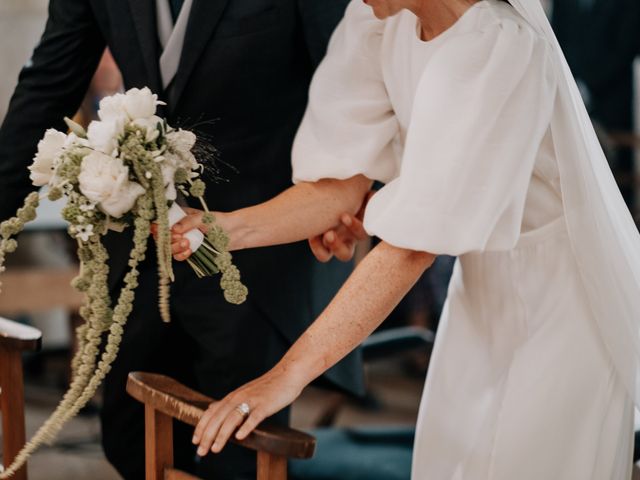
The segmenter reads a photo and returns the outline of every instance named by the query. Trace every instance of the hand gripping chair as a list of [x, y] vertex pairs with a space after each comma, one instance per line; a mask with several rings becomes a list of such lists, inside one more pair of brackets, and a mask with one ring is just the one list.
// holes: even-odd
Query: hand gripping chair
[[[145, 405], [146, 471], [146, 480], [196, 480], [192, 476], [173, 468], [173, 448], [172, 427], [174, 418], [190, 425], [195, 426], [206, 409], [213, 399], [194, 391], [170, 378], [161, 375], [138, 372], [134, 372], [129, 375], [127, 390], [130, 395]], [[257, 451], [257, 480], [287, 480], [287, 459], [306, 459], [313, 455], [315, 447], [315, 439], [309, 435], [287, 428], [262, 425], [243, 441], [230, 440], [240, 445]]]
[[[408, 478], [411, 465], [411, 457], [414, 427], [350, 429], [324, 428], [311, 432], [318, 437], [318, 455], [312, 459], [316, 445], [315, 437], [290, 429], [262, 425], [244, 441], [235, 443], [258, 451], [258, 480], [285, 480], [287, 476], [287, 461], [291, 460], [291, 477], [300, 480], [344, 480], [348, 479], [391, 480]], [[187, 480], [195, 478], [172, 468], [172, 417], [195, 426], [212, 399], [194, 391], [165, 376], [138, 372], [129, 374], [127, 392], [145, 405], [146, 443], [146, 480], [168, 479]], [[429, 351], [435, 335], [428, 330], [417, 328], [399, 328], [372, 335], [363, 346], [364, 361], [373, 361], [416, 350]], [[323, 415], [323, 424], [330, 425], [344, 401], [329, 405], [331, 411]]]

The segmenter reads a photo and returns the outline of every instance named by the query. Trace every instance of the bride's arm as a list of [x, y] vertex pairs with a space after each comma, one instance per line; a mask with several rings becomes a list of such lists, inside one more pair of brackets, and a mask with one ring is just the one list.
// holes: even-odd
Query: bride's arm
[[[344, 180], [326, 179], [311, 183], [300, 183], [286, 190], [272, 199], [261, 204], [227, 213], [216, 213], [217, 222], [226, 231], [230, 238], [230, 250], [235, 250], [289, 243], [307, 239], [323, 233], [339, 224], [341, 215], [345, 213], [355, 214], [360, 208], [367, 193], [371, 187], [372, 181], [361, 175]], [[194, 228], [203, 228], [200, 214], [192, 214], [174, 226], [173, 233], [180, 235]], [[177, 259], [184, 259], [192, 253], [175, 245], [173, 251]]]
[[[194, 436], [194, 443], [200, 443], [198, 453], [203, 456], [209, 449], [218, 453], [238, 426], [243, 424], [237, 434], [238, 438], [244, 438], [263, 420], [293, 402], [304, 387], [336, 363], [357, 346], [384, 320], [422, 274], [434, 262], [435, 256], [429, 253], [412, 251], [395, 247], [383, 242], [366, 256], [327, 308], [274, 368], [269, 373], [232, 393], [222, 401], [211, 405], [198, 424]], [[242, 403], [247, 403], [251, 408], [251, 413], [245, 421], [235, 408]]]

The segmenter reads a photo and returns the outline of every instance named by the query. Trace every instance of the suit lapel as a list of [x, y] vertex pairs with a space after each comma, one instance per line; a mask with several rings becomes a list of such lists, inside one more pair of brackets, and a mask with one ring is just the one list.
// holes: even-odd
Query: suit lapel
[[197, 64], [206, 46], [208, 41], [213, 34], [219, 22], [225, 8], [229, 0], [194, 0], [188, 23], [180, 62], [174, 82], [173, 91], [171, 95], [173, 101], [169, 108], [174, 109], [177, 102], [180, 98], [186, 86], [190, 76]]
[[147, 86], [156, 93], [161, 93], [162, 89], [160, 79], [158, 59], [158, 46], [156, 20], [156, 10], [154, 0], [129, 0], [129, 4], [136, 30], [142, 54], [150, 83]]

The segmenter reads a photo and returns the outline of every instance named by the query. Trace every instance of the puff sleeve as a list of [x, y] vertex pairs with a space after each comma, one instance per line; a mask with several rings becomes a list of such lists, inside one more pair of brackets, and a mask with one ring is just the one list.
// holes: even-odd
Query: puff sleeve
[[503, 19], [480, 29], [446, 39], [425, 68], [418, 87], [399, 174], [373, 197], [366, 210], [365, 227], [367, 231], [398, 247], [438, 254], [458, 255], [473, 251], [506, 250], [513, 248], [519, 237], [526, 196], [539, 147], [549, 126], [555, 100], [556, 85], [548, 43], [527, 26], [510, 19]]
[[398, 124], [389, 100], [382, 76], [380, 51], [385, 22], [376, 19], [370, 8], [360, 2], [351, 2], [342, 21], [332, 36], [326, 57], [320, 65], [311, 84], [309, 103], [294, 143], [292, 157], [294, 182], [305, 181], [316, 181], [323, 178], [349, 178], [359, 173], [372, 179], [387, 182], [395, 176], [397, 169], [392, 143], [398, 132]]

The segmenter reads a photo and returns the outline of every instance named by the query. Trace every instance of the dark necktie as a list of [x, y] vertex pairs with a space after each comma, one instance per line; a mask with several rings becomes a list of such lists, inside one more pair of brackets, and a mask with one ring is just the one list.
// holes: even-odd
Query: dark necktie
[[179, 15], [181, 9], [184, 2], [184, 0], [169, 0], [171, 12], [174, 23], [175, 23]]

